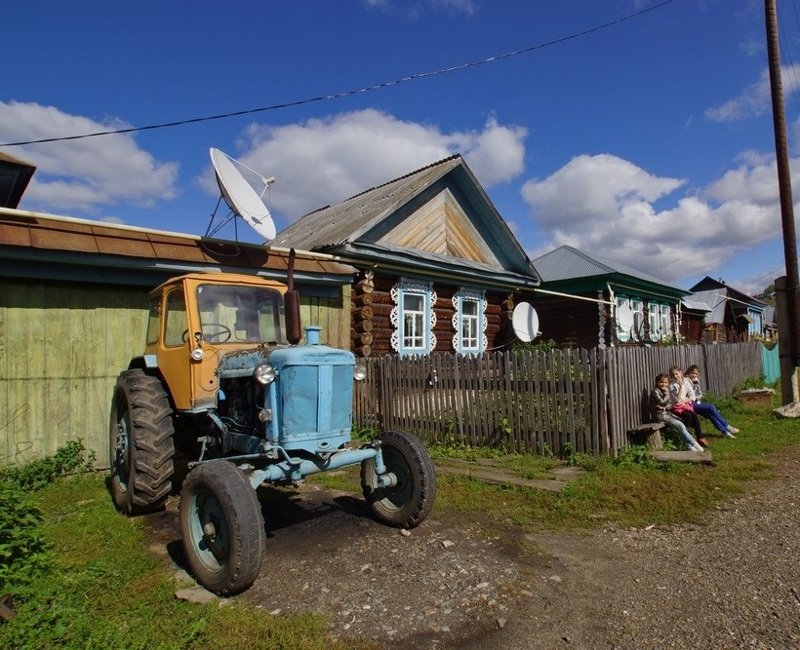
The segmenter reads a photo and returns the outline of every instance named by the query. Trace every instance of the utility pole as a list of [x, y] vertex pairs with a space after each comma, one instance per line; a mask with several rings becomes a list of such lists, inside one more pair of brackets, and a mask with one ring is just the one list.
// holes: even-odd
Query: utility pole
[[787, 326], [787, 331], [779, 330], [782, 397], [782, 404], [788, 404], [797, 400], [796, 386], [793, 382], [795, 370], [800, 364], [800, 339], [798, 335], [800, 298], [798, 294], [798, 265], [791, 181], [787, 144], [778, 37], [776, 0], [765, 0], [765, 16], [775, 144], [783, 235], [786, 276], [775, 280], [777, 305], [779, 320]]

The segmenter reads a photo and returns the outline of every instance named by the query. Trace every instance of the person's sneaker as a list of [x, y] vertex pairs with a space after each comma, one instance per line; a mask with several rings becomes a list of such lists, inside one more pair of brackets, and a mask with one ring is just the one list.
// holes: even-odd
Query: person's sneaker
[[730, 426], [729, 425], [727, 432], [733, 435], [733, 434], [737, 434], [740, 433], [740, 430], [734, 427]]
[[690, 447], [690, 451], [698, 452], [702, 452], [701, 453], [705, 451], [703, 447], [698, 444], [695, 444], [691, 449]]

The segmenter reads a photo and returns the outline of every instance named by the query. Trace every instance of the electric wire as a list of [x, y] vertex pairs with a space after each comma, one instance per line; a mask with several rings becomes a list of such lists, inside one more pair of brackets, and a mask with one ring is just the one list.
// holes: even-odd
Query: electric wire
[[512, 58], [583, 37], [621, 24], [640, 17], [671, 4], [675, 0], [663, 0], [655, 4], [619, 18], [561, 37], [527, 47], [491, 56], [486, 58], [431, 71], [410, 74], [401, 78], [360, 88], [270, 105], [262, 107], [148, 125], [106, 130], [74, 135], [0, 143], [0, 147], [8, 147], [57, 142], [82, 139], [108, 135], [132, 133], [174, 127], [259, 113], [337, 99], [386, 88], [404, 83], [443, 75]]

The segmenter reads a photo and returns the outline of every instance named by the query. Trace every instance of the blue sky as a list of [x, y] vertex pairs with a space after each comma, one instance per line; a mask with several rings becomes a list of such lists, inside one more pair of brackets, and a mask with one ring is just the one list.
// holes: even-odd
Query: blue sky
[[[564, 243], [619, 261], [686, 289], [707, 274], [748, 292], [758, 292], [783, 272], [783, 249], [775, 169], [762, 0], [675, 0], [625, 21], [662, 0], [562, 0], [555, 2], [496, 0], [295, 0], [291, 2], [63, 2], [33, 0], [4, 7], [4, 81], [0, 95], [0, 143], [6, 143], [157, 124], [264, 107], [354, 90], [552, 42], [584, 31], [589, 33], [513, 57], [335, 99], [182, 126], [76, 140], [0, 148], [39, 168], [19, 208], [203, 235], [218, 196], [209, 161], [208, 148], [216, 146], [265, 176], [277, 177], [266, 200], [279, 229], [304, 214], [458, 152], [462, 154], [531, 258]], [[784, 91], [793, 170], [798, 170], [800, 30], [796, 0], [778, 0]]]

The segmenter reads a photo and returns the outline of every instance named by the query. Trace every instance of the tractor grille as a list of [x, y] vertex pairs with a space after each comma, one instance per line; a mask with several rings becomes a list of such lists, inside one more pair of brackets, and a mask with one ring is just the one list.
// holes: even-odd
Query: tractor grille
[[301, 448], [317, 451], [336, 448], [349, 439], [351, 429], [353, 374], [352, 365], [322, 364], [287, 366], [281, 371], [281, 396], [282, 444], [288, 448]]

